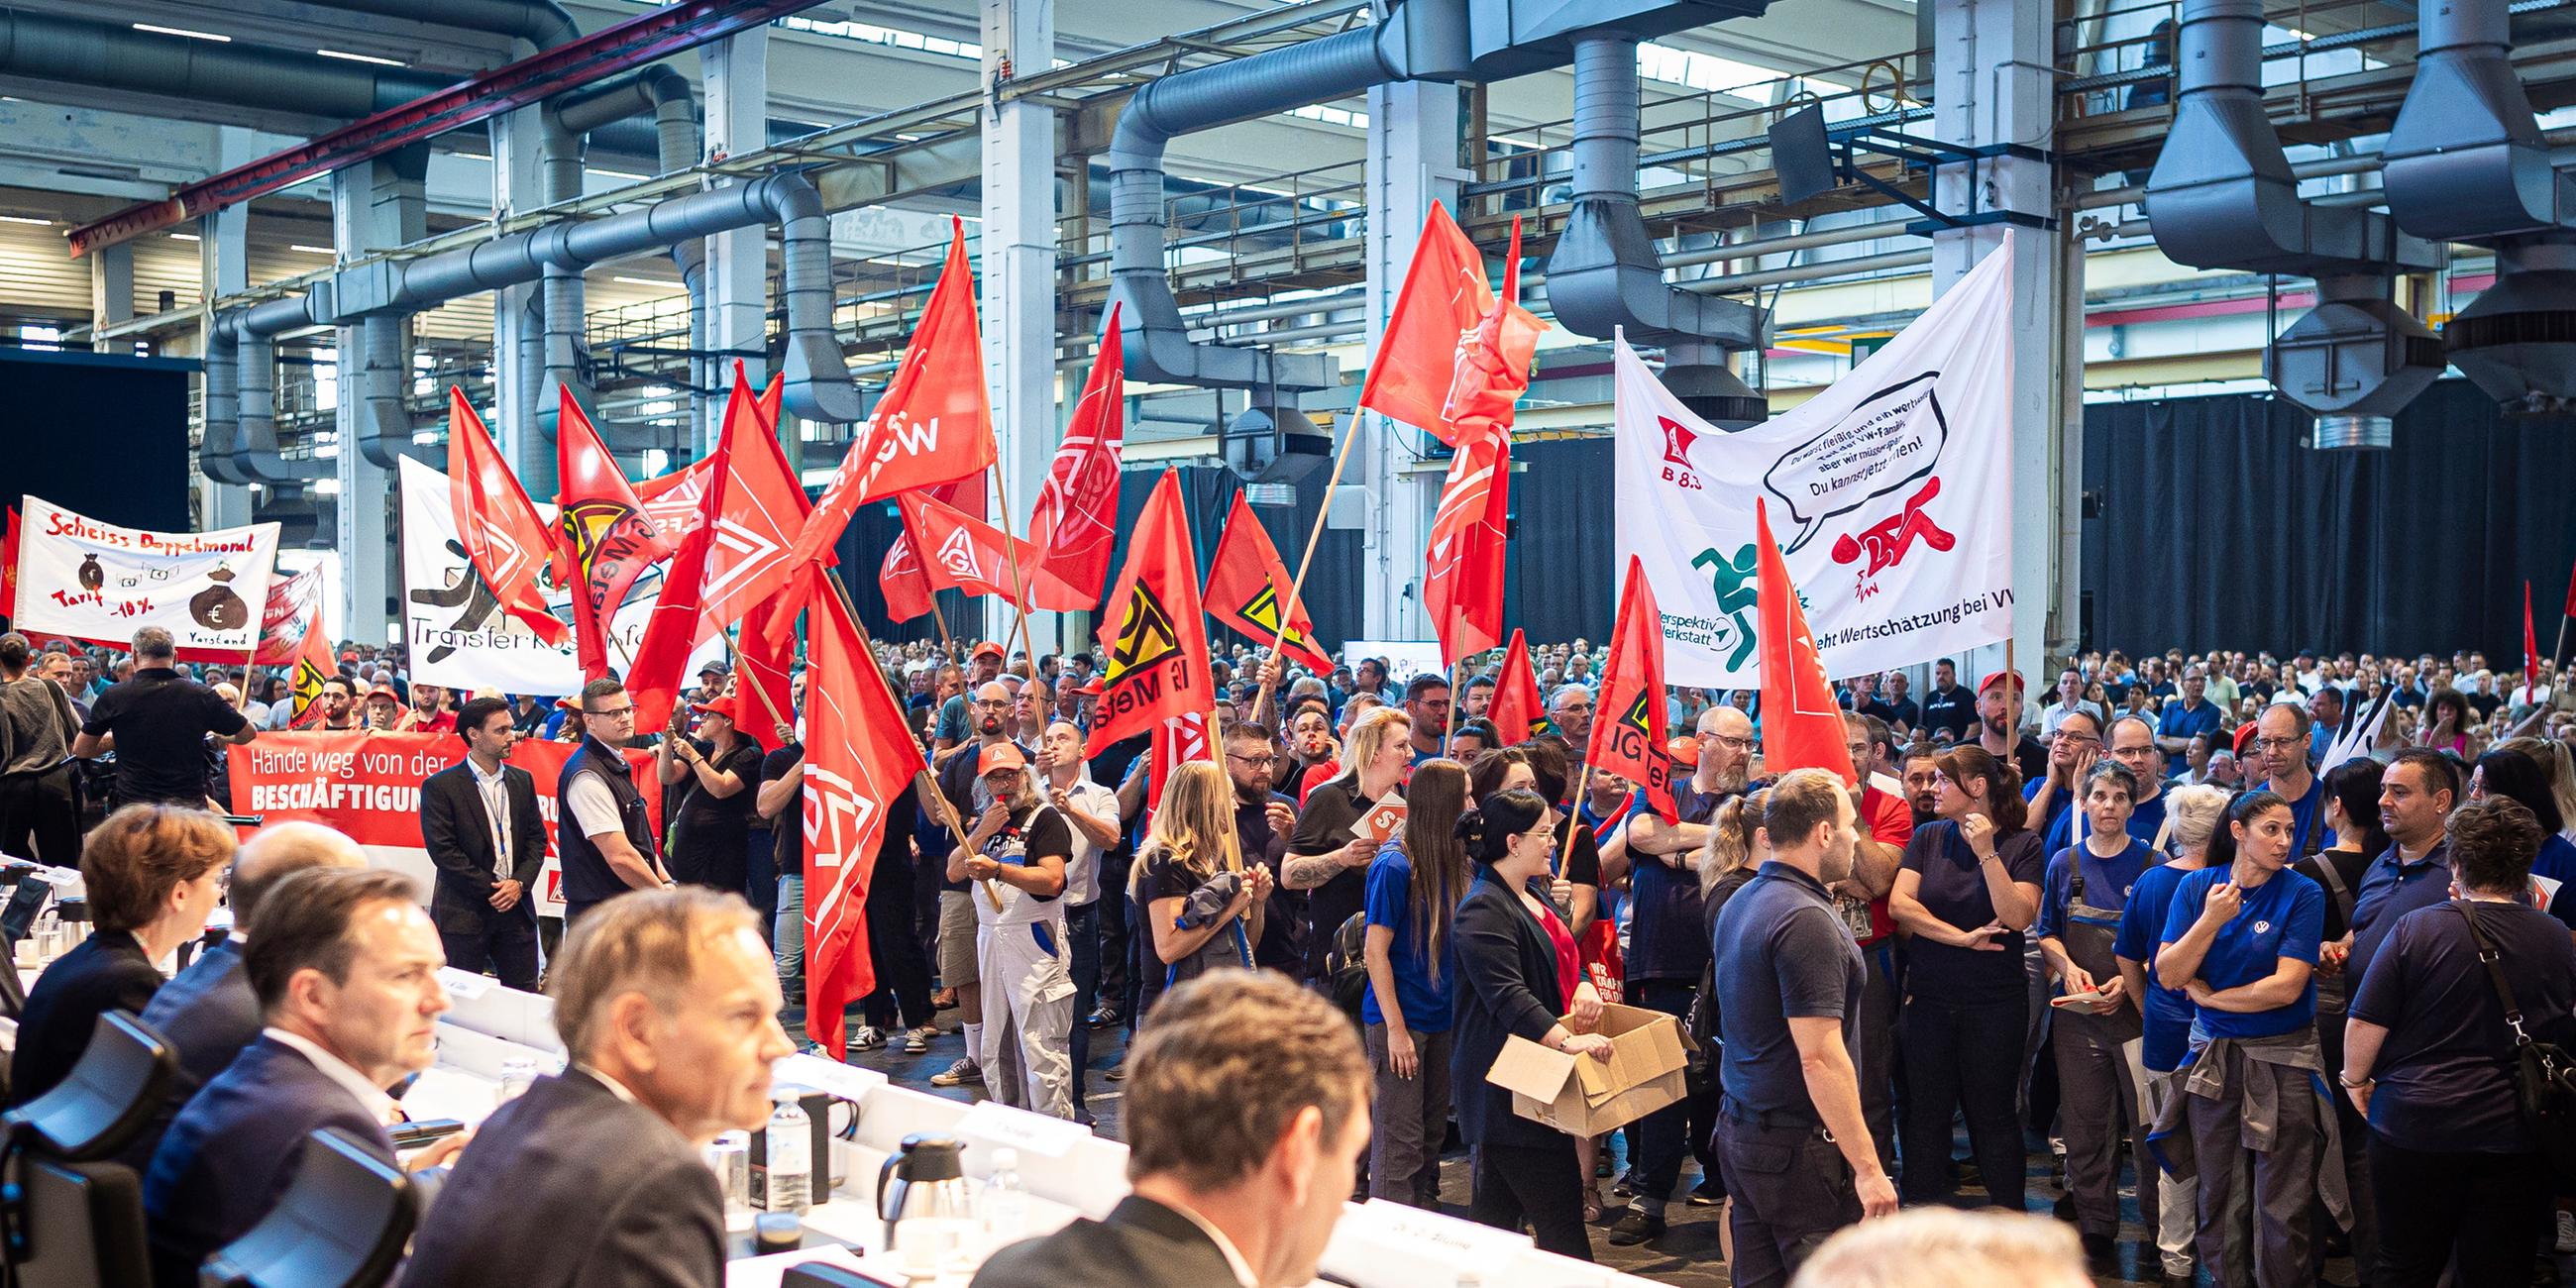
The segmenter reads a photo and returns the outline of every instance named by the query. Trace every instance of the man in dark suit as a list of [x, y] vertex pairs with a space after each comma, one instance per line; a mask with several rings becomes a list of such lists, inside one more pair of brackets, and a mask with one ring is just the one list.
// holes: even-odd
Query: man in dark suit
[[[144, 1181], [144, 1206], [149, 1223], [155, 1283], [162, 1288], [194, 1286], [202, 1260], [265, 1218], [292, 1182], [311, 1132], [331, 1128], [390, 1164], [395, 1154], [385, 1127], [400, 1117], [386, 1089], [433, 1062], [436, 1018], [450, 1006], [437, 974], [444, 957], [410, 879], [389, 871], [318, 868], [294, 874], [264, 894], [256, 932], [244, 950], [243, 966], [267, 1022], [259, 1037], [183, 1109], [164, 1137]], [[432, 1166], [462, 1147], [461, 1137], [449, 1137], [415, 1155], [408, 1167]]]
[[671, 1288], [718, 1288], [724, 1279], [722, 1194], [698, 1151], [723, 1131], [758, 1129], [769, 1117], [770, 1065], [795, 1048], [775, 1018], [783, 1003], [769, 951], [751, 907], [738, 896], [691, 888], [633, 893], [605, 901], [569, 929], [550, 981], [556, 1028], [574, 1065], [499, 1108], [458, 1162], [416, 1235], [404, 1282], [410, 1288], [609, 1288], [643, 1283]]
[[1081, 1219], [1051, 1235], [1003, 1248], [973, 1279], [974, 1288], [1274, 1288], [1311, 1283], [1370, 1139], [1371, 1068], [1347, 1017], [1319, 996], [1276, 973], [1219, 970], [1163, 994], [1130, 1051], [1126, 1106], [1131, 1192], [1101, 1221]]
[[156, 993], [140, 1019], [174, 1048], [179, 1066], [155, 1125], [140, 1134], [123, 1158], [139, 1175], [146, 1172], [161, 1138], [186, 1103], [259, 1037], [264, 1022], [260, 1006], [243, 966], [242, 949], [257, 909], [269, 890], [294, 873], [318, 867], [367, 868], [366, 854], [346, 835], [315, 822], [286, 822], [267, 827], [243, 845], [232, 866], [227, 896], [234, 926], [225, 941], [201, 953], [191, 965]]
[[466, 702], [457, 717], [457, 735], [466, 743], [466, 760], [428, 778], [422, 786], [421, 823], [425, 847], [438, 872], [430, 909], [451, 966], [471, 974], [490, 970], [508, 987], [534, 992], [539, 981], [534, 886], [542, 869], [547, 836], [530, 773], [505, 764], [518, 738], [505, 700], [480, 696]]

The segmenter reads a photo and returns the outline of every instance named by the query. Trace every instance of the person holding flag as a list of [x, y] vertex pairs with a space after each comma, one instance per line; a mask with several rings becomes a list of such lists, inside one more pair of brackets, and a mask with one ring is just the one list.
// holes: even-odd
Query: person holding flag
[[952, 849], [945, 865], [949, 880], [978, 883], [976, 944], [984, 1021], [979, 1059], [989, 1097], [1001, 1103], [1062, 1119], [1072, 1119], [1070, 1036], [1075, 992], [1062, 898], [1072, 849], [1071, 827], [1062, 813], [1041, 796], [1027, 754], [1008, 740], [986, 744], [974, 753], [976, 774], [989, 802], [963, 841]]

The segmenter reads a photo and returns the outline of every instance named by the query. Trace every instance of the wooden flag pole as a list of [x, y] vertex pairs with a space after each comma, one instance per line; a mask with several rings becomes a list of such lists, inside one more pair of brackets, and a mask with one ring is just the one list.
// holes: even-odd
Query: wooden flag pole
[[1463, 652], [1458, 661], [1450, 666], [1448, 677], [1452, 691], [1452, 708], [1444, 730], [1441, 755], [1445, 758], [1450, 757], [1462, 713], [1457, 678], [1465, 659]]
[[[1328, 518], [1332, 498], [1344, 471], [1362, 414], [1356, 407], [1351, 411], [1324, 490], [1322, 503], [1312, 524], [1286, 600], [1278, 605], [1279, 625], [1270, 651], [1272, 658], [1281, 660], [1276, 674], [1285, 677], [1284, 642], [1292, 621], [1292, 611], [1301, 601], [1302, 589]], [[1276, 681], [1266, 681], [1257, 693], [1254, 709], [1256, 724], [1267, 710], [1273, 695]]]
[[[871, 675], [879, 685], [884, 687], [890, 704], [898, 710], [903, 709], [903, 703], [887, 684], [882, 668], [875, 661], [872, 639], [839, 577], [826, 569], [817, 571], [820, 579], [827, 583], [840, 600], [867, 656]], [[961, 849], [968, 846], [968, 833], [953, 805], [938, 788], [936, 780], [932, 778], [929, 795], [940, 804], [938, 813]], [[997, 912], [1002, 908], [1002, 902], [994, 883], [989, 879], [981, 883], [985, 896]], [[925, 766], [930, 763], [930, 753], [907, 722], [905, 728], [906, 736], [922, 754]], [[931, 776], [926, 768], [916, 774], [916, 783]]]
[[[724, 644], [737, 689], [746, 686], [746, 669], [743, 665], [729, 629], [719, 631], [719, 639]], [[765, 690], [757, 684], [749, 684], [762, 707], [771, 720], [773, 727], [786, 726], [792, 731], [792, 722], [781, 715]]]
[[1552, 868], [1552, 874], [1561, 874], [1565, 864], [1570, 858], [1571, 837], [1586, 795], [1592, 767], [1588, 759], [1582, 768], [1573, 798], [1568, 805], [1564, 837], [1559, 847], [1556, 861]]
[[1002, 520], [1000, 529], [1007, 561], [1011, 569], [1017, 601], [1013, 606], [1017, 611], [1017, 628], [1031, 671], [1031, 680], [1038, 680], [1038, 658], [1029, 631], [1029, 595], [1017, 554], [1017, 542], [1010, 534], [1008, 525], [1012, 513], [1004, 480], [1005, 470], [997, 465], [994, 471], [994, 482]]

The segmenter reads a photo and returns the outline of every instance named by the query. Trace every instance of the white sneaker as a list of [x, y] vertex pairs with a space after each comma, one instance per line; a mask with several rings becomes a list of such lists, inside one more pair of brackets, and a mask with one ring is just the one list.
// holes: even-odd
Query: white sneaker
[[885, 1037], [876, 1027], [863, 1025], [854, 1031], [848, 1040], [847, 1046], [850, 1050], [859, 1051], [881, 1049], [885, 1044]]
[[2561, 1210], [2555, 1213], [2555, 1246], [2557, 1251], [2562, 1254], [2576, 1253], [2576, 1214]]

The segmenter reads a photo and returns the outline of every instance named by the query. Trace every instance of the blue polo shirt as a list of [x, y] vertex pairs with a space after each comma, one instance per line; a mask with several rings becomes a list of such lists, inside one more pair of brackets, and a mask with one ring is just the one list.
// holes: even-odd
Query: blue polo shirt
[[[1996, 939], [2001, 951], [1953, 947], [1918, 936], [1906, 947], [1911, 991], [1924, 998], [1959, 1003], [1993, 1001], [2015, 996], [2027, 987], [2023, 932], [2008, 931]], [[1997, 919], [1978, 859], [1950, 820], [1937, 820], [1916, 830], [1903, 852], [1900, 869], [1918, 873], [1917, 900], [1935, 917], [1956, 929], [1971, 930]], [[2026, 828], [1996, 840], [1994, 848], [2012, 882], [2039, 885], [2046, 872], [2046, 852], [2038, 835]]]
[[2172, 906], [2174, 889], [2192, 872], [2161, 863], [2142, 871], [2129, 895], [2138, 913], [2124, 916], [2113, 948], [2117, 957], [2147, 964], [2147, 981], [2141, 1009], [2144, 1024], [2142, 1062], [2149, 1071], [2170, 1072], [2179, 1065], [2188, 1048], [2189, 1032], [2196, 1008], [2183, 990], [2163, 988], [2157, 981], [2152, 967], [2166, 911]]
[[[2080, 810], [2075, 808], [2079, 788], [2056, 791], [2043, 818], [2028, 819], [2028, 825], [2037, 835], [2047, 853], [2076, 843], [2089, 829]], [[2025, 804], [2035, 800], [2046, 779], [2039, 779], [2024, 785]]]
[[[1364, 910], [1368, 927], [1387, 927], [1392, 934], [1389, 956], [1397, 1000], [1410, 1033], [1441, 1033], [1450, 1029], [1455, 969], [1451, 955], [1452, 941], [1444, 936], [1437, 982], [1433, 980], [1421, 932], [1412, 915], [1410, 860], [1394, 837], [1381, 847], [1367, 872]], [[1362, 1018], [1368, 1025], [1386, 1022], [1373, 981], [1363, 997]]]
[[[1639, 853], [1631, 864], [1629, 929], [1624, 978], [1631, 981], [1666, 980], [1697, 981], [1709, 961], [1697, 871], [1685, 853], [1680, 867], [1669, 866], [1658, 857]], [[1679, 822], [1704, 825], [1712, 819], [1724, 795], [1698, 793], [1687, 780], [1671, 784]], [[1641, 792], [1634, 799], [1628, 817], [1652, 808]]]
[[1721, 1040], [1720, 1076], [1726, 1098], [1738, 1113], [1790, 1115], [1817, 1121], [1788, 1022], [1790, 1018], [1839, 1018], [1845, 1046], [1858, 1059], [1856, 1024], [1866, 977], [1862, 956], [1822, 885], [1806, 872], [1776, 861], [1762, 864], [1755, 876], [1725, 903], [1712, 933]]
[[[2070, 914], [2073, 864], [2080, 861], [2085, 889], [2085, 903], [2092, 908], [2122, 913], [2141, 875], [2153, 865], [2153, 854], [2144, 843], [2132, 838], [2121, 853], [2105, 861], [2091, 852], [2088, 844], [2058, 850], [2050, 859], [2042, 889], [2035, 933], [2042, 938], [2063, 936]], [[2096, 918], [2080, 918], [2093, 925], [2121, 926], [2129, 919], [2124, 916], [2107, 921]]]
[[[2273, 975], [2283, 957], [2315, 964], [2320, 953], [2325, 899], [2316, 882], [2285, 868], [2245, 893], [2240, 912], [2217, 933], [2198, 974], [2212, 989], [2224, 990], [2255, 982]], [[2311, 1026], [2314, 1019], [2315, 987], [2312, 977], [2296, 1002], [2262, 1012], [2248, 1013], [2196, 1008], [2199, 1023], [2212, 1037], [2251, 1038], [2275, 1036]], [[2189, 873], [2178, 883], [2166, 915], [2161, 942], [2163, 950], [2180, 940], [2198, 919], [2211, 889], [2229, 876], [2230, 868], [2218, 867]]]
[[2197, 736], [2216, 737], [2222, 721], [2218, 706], [2205, 697], [2197, 706], [2186, 707], [2179, 703], [2167, 704], [2158, 718], [2157, 733], [2160, 738], [2189, 738]]
[[2269, 780], [2262, 784], [2262, 789], [2283, 795], [2294, 815], [2294, 839], [2291, 857], [2293, 861], [2318, 853], [2336, 843], [2336, 834], [2323, 822], [2322, 809], [2325, 793], [2321, 777], [2312, 776], [2311, 786], [2304, 796], [2297, 800], [2290, 800]]
[[2167, 804], [2166, 793], [2160, 790], [2155, 796], [2135, 803], [2126, 830], [2130, 836], [2151, 848], [2155, 847], [2167, 817]]
[[2348, 979], [2365, 979], [2371, 960], [2400, 918], [2415, 910], [2448, 901], [2451, 878], [2446, 835], [2419, 862], [2401, 863], [2394, 843], [2368, 866], [2356, 893], [2352, 923], [2353, 947], [2345, 968]]

